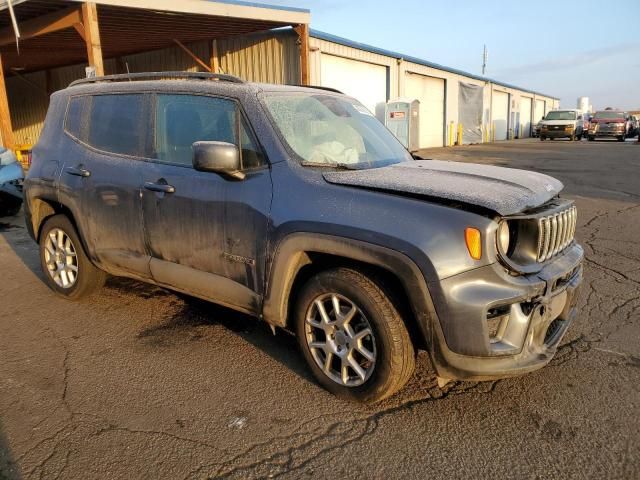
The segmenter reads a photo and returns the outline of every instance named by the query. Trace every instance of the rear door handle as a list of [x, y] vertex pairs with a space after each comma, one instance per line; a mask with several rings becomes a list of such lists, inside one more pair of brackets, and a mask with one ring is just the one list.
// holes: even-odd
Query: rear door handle
[[91, 172], [80, 166], [78, 167], [67, 167], [65, 170], [66, 173], [71, 175], [78, 176], [85, 178], [89, 177], [91, 174]]
[[175, 187], [171, 185], [166, 184], [149, 182], [145, 182], [144, 187], [145, 189], [156, 192], [167, 193], [171, 194], [175, 192]]

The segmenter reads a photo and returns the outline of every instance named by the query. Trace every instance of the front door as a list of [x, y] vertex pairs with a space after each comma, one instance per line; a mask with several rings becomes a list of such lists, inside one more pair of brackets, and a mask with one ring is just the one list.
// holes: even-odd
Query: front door
[[[153, 159], [145, 163], [143, 171], [142, 207], [148, 247], [152, 257], [150, 265], [153, 277], [158, 283], [252, 313], [259, 311], [263, 291], [266, 241], [272, 190], [269, 167], [235, 100], [206, 96], [179, 94], [160, 94], [155, 97], [155, 141]], [[192, 167], [192, 144], [197, 141], [221, 141], [240, 145], [245, 179], [241, 181], [225, 178], [215, 173], [195, 171]]]
[[149, 261], [142, 224], [140, 190], [142, 157], [145, 156], [145, 129], [149, 97], [143, 94], [106, 94], [102, 95], [87, 95], [71, 97], [67, 111], [64, 131], [76, 142], [66, 142], [65, 161], [60, 182], [60, 193], [72, 210], [82, 236], [88, 248], [88, 255], [103, 268], [113, 274], [149, 278]]

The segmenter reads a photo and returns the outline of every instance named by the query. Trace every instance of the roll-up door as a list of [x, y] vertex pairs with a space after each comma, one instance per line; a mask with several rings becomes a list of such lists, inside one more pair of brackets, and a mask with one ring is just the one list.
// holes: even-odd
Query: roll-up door
[[520, 138], [525, 138], [530, 137], [531, 131], [532, 98], [521, 97], [520, 104]]
[[496, 141], [508, 139], [508, 135], [509, 101], [509, 94], [507, 93], [494, 90], [492, 100], [492, 123], [494, 130], [494, 138]]
[[544, 117], [545, 113], [545, 101], [543, 100], [536, 100], [535, 103], [534, 118], [533, 120], [536, 124]]
[[321, 57], [321, 86], [337, 89], [344, 93], [357, 99], [373, 113], [384, 111], [388, 93], [388, 71], [386, 66], [340, 57], [323, 53]]
[[420, 136], [419, 147], [423, 148], [444, 146], [445, 119], [444, 117], [445, 105], [445, 80], [443, 79], [407, 72], [405, 86], [405, 96], [411, 98], [417, 98], [420, 102], [420, 117], [419, 124]]

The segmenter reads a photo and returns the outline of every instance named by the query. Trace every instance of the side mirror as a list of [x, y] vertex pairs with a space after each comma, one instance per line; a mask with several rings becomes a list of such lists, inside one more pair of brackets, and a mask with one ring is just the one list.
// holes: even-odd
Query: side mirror
[[192, 145], [193, 155], [192, 163], [195, 170], [215, 173], [238, 180], [243, 180], [245, 175], [241, 170], [241, 162], [239, 150], [237, 146], [233, 144], [225, 142], [206, 141], [196, 142]]

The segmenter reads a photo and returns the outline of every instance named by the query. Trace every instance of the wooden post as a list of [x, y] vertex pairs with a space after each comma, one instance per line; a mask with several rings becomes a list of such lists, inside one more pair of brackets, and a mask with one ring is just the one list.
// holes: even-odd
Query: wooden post
[[86, 46], [89, 65], [95, 68], [96, 76], [104, 76], [104, 69], [98, 19], [96, 3], [90, 2], [86, 2], [82, 4], [82, 14]]
[[2, 144], [8, 149], [13, 148], [15, 142], [11, 120], [8, 98], [4, 74], [4, 70], [2, 62], [2, 57], [0, 54], [0, 132], [2, 136]]
[[210, 42], [210, 68], [213, 73], [221, 73], [220, 68], [219, 54], [218, 49], [217, 40], [215, 39]]
[[295, 30], [299, 37], [300, 55], [300, 81], [301, 85], [310, 85], [310, 67], [309, 28], [309, 24], [301, 24], [295, 27]]

